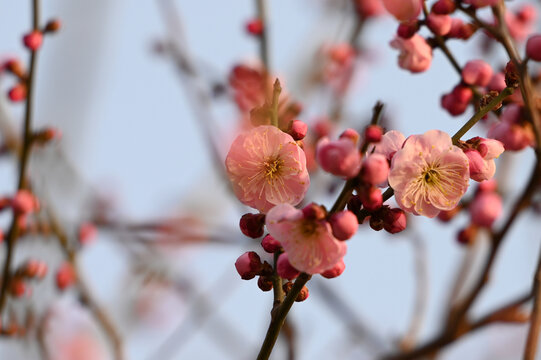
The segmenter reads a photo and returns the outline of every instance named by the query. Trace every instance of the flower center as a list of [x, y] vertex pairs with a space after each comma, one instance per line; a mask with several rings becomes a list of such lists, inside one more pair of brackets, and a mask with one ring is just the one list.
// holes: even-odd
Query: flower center
[[263, 165], [263, 169], [265, 178], [269, 184], [272, 184], [280, 174], [283, 167], [284, 161], [278, 157], [274, 158], [271, 158], [266, 160]]
[[300, 231], [303, 236], [304, 237], [308, 237], [316, 233], [318, 227], [316, 221], [309, 219], [303, 219], [303, 220], [300, 227]]
[[436, 185], [438, 184], [440, 179], [440, 175], [438, 171], [431, 167], [430, 167], [423, 172], [423, 177], [425, 184], [430, 185]]

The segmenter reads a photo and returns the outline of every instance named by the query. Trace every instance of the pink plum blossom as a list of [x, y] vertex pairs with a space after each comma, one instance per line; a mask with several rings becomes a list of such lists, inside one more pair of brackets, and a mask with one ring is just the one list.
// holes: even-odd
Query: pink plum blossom
[[379, 154], [383, 155], [390, 161], [396, 152], [401, 149], [403, 144], [406, 139], [404, 135], [400, 132], [396, 130], [392, 130], [385, 133], [382, 137], [380, 142], [376, 144], [369, 147], [367, 153], [371, 154], [372, 153]]
[[423, 215], [431, 218], [437, 216], [441, 210], [449, 210], [455, 207], [468, 188], [469, 180], [469, 170], [468, 159], [461, 149], [453, 145], [450, 135], [438, 130], [431, 130], [421, 135], [413, 135], [408, 138], [401, 149], [393, 156], [389, 178], [389, 184], [394, 189], [396, 201], [401, 208], [416, 215]]
[[421, 0], [382, 0], [384, 6], [387, 11], [394, 16], [397, 20], [402, 21], [406, 21], [414, 19], [420, 14], [421, 10]]
[[296, 205], [302, 200], [309, 186], [310, 181], [306, 166], [306, 158], [304, 152], [295, 142], [291, 136], [281, 131], [277, 127], [263, 125], [255, 128], [238, 136], [234, 141], [226, 158], [227, 173], [232, 184], [234, 192], [241, 202], [264, 213], [271, 209], [275, 204], [286, 203]]
[[413, 73], [416, 73], [425, 71], [430, 67], [432, 58], [432, 49], [423, 37], [417, 34], [408, 39], [405, 39], [398, 37], [391, 41], [390, 45], [394, 48], [399, 50], [400, 52], [398, 59], [398, 63], [400, 68], [407, 70]]
[[331, 225], [323, 218], [306, 216], [303, 211], [295, 208], [288, 204], [280, 204], [271, 209], [266, 216], [266, 225], [269, 232], [275, 239], [279, 241], [287, 254], [290, 264], [300, 271], [310, 274], [320, 273], [332, 268], [338, 262], [342, 259], [347, 250], [347, 245], [342, 241], [337, 240], [332, 233]]
[[355, 142], [347, 137], [343, 137], [335, 141], [331, 141], [327, 137], [321, 138], [317, 144], [316, 155], [317, 161], [323, 170], [337, 176], [345, 178], [351, 178], [357, 175], [361, 167], [361, 156]]

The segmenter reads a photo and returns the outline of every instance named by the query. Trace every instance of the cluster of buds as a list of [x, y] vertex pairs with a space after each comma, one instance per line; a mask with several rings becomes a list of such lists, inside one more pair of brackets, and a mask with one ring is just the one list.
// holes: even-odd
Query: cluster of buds
[[[19, 60], [15, 59], [12, 59], [5, 62], [0, 68], [10, 73], [16, 77], [17, 82], [8, 92], [9, 99], [14, 102], [20, 102], [25, 100], [27, 96], [27, 74]], [[60, 29], [61, 25], [59, 20], [50, 20], [43, 29], [33, 30], [25, 34], [22, 39], [24, 46], [32, 52], [37, 51], [41, 46], [43, 42], [43, 35], [47, 33], [52, 33], [57, 31]]]
[[[26, 229], [27, 225], [27, 219], [30, 214], [39, 210], [40, 206], [38, 200], [29, 190], [23, 189], [17, 191], [13, 197], [8, 197], [0, 198], [0, 211], [11, 208], [14, 214], [17, 224], [18, 228], [22, 231]], [[0, 236], [0, 240], [1, 238], [4, 236]]]
[[28, 284], [29, 281], [35, 280], [39, 281], [44, 279], [47, 274], [48, 270], [47, 264], [41, 260], [30, 259], [18, 267], [11, 278], [10, 287], [9, 287], [11, 295], [17, 298], [20, 298], [24, 296], [30, 296], [32, 293], [32, 291]]

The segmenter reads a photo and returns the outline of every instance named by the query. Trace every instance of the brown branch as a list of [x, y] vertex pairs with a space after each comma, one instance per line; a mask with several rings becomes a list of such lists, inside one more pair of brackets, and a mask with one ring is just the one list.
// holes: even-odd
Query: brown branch
[[526, 345], [524, 351], [524, 360], [534, 360], [536, 354], [539, 341], [539, 337], [541, 322], [541, 254], [538, 261], [537, 269], [535, 273], [534, 280], [532, 288], [532, 296], [534, 296], [534, 304], [532, 313], [530, 321], [530, 325], [528, 333]]
[[270, 66], [269, 45], [268, 30], [267, 7], [266, 0], [256, 0], [257, 12], [258, 19], [261, 21], [263, 30], [259, 37], [259, 46], [260, 56], [264, 66], [265, 74], [269, 74], [271, 70]]
[[[28, 75], [26, 82], [27, 90], [27, 100], [25, 106], [24, 124], [23, 129], [21, 154], [20, 159], [17, 190], [22, 190], [26, 184], [26, 176], [32, 141], [32, 135], [31, 130], [32, 126], [34, 94], [35, 90], [34, 84], [37, 60], [37, 51], [30, 49], [30, 63]], [[10, 270], [15, 246], [20, 230], [18, 223], [20, 218], [20, 214], [14, 214], [12, 222], [6, 238], [6, 257], [3, 268], [2, 278], [2, 282], [0, 290], [0, 320], [7, 300], [7, 292], [11, 279], [11, 272]], [[39, 0], [33, 0], [32, 11], [32, 22], [33, 30], [39, 31], [39, 17], [40, 13]]]
[[423, 323], [426, 316], [428, 300], [428, 269], [426, 247], [421, 237], [419, 232], [414, 230], [415, 232], [410, 239], [414, 255], [414, 268], [416, 283], [416, 290], [413, 313], [409, 328], [401, 343], [402, 347], [407, 350], [412, 348], [415, 344]]
[[411, 351], [399, 354], [389, 355], [382, 358], [381, 360], [410, 360], [417, 359], [437, 353], [441, 349], [457, 340], [466, 334], [470, 334], [491, 324], [498, 323], [504, 323], [515, 322], [507, 315], [514, 312], [532, 298], [532, 294], [528, 293], [495, 310], [490, 312], [479, 320], [472, 323], [464, 324], [464, 328], [461, 331], [454, 334], [447, 333], [443, 333], [424, 345]]
[[271, 313], [271, 321], [264, 340], [256, 360], [268, 360], [280, 331], [285, 321], [287, 315], [297, 297], [304, 286], [310, 279], [311, 275], [305, 273], [301, 273], [295, 282], [292, 288], [280, 306], [276, 310]]

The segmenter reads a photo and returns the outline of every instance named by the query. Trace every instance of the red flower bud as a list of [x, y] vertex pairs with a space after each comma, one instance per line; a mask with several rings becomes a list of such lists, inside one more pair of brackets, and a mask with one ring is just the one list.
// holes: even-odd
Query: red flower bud
[[257, 214], [247, 213], [242, 216], [239, 223], [242, 233], [247, 236], [255, 239], [261, 237], [264, 232], [265, 214]]

